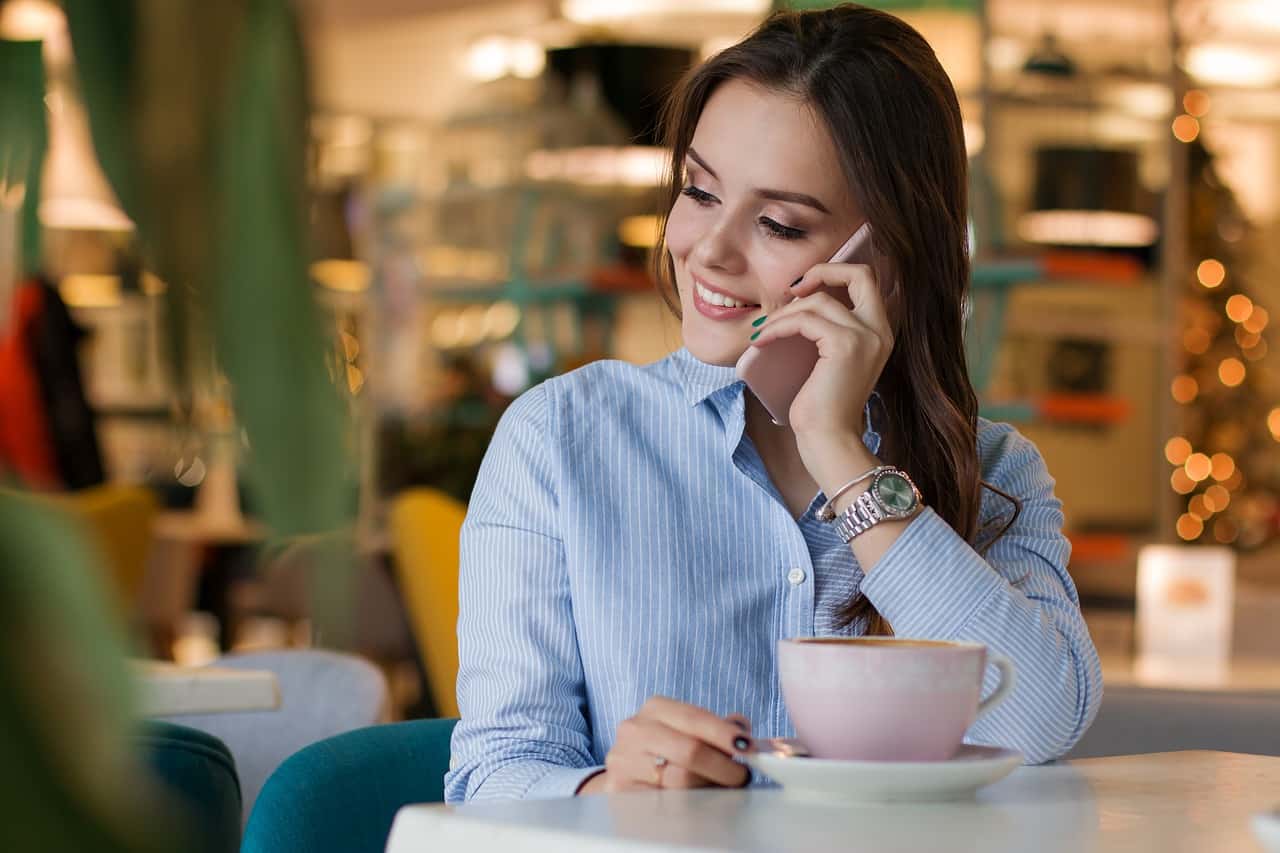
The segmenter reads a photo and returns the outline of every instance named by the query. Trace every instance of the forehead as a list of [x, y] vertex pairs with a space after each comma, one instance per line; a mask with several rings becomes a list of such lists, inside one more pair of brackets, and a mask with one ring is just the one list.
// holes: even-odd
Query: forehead
[[740, 80], [730, 80], [719, 86], [707, 101], [695, 129], [692, 145], [725, 183], [809, 193], [838, 206], [847, 190], [833, 140], [825, 125], [808, 104], [796, 97]]

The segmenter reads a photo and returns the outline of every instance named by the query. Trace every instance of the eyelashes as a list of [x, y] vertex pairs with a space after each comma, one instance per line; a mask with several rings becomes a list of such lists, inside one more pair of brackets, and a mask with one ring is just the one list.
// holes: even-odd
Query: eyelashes
[[[807, 234], [804, 230], [784, 225], [770, 218], [762, 216], [756, 221], [773, 237], [785, 240], [797, 240], [802, 238]], [[694, 185], [690, 184], [682, 187], [681, 194], [703, 207], [710, 207], [718, 201], [716, 197]]]
[[686, 186], [681, 190], [681, 194], [691, 199], [701, 206], [709, 206], [716, 201], [715, 197], [695, 186], [691, 184]]
[[777, 237], [786, 240], [796, 240], [805, 236], [805, 232], [802, 230], [783, 225], [773, 220], [766, 217], [760, 217], [758, 222]]

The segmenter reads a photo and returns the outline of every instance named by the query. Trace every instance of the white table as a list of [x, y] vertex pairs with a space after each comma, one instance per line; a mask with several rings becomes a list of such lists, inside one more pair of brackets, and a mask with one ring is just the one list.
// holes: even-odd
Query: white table
[[835, 806], [794, 801], [773, 789], [667, 791], [535, 801], [473, 803], [462, 806], [420, 805], [401, 808], [392, 829], [386, 853], [427, 853], [440, 850], [549, 852], [695, 850], [807, 851], [846, 850], [880, 853], [957, 852], [1138, 851], [1260, 851], [1250, 831], [1250, 815], [1280, 802], [1280, 758], [1209, 752], [1185, 752], [1098, 759], [1017, 769], [1011, 776], [979, 792], [974, 800], [953, 803]]
[[280, 690], [276, 673], [264, 670], [247, 670], [213, 667], [184, 667], [169, 662], [145, 660], [132, 662], [138, 689], [138, 711], [141, 716], [147, 717], [243, 711], [275, 710], [280, 706]]

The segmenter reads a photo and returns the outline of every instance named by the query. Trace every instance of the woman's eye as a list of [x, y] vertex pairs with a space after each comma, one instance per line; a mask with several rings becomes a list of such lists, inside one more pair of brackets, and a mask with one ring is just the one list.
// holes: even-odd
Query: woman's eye
[[715, 197], [708, 193], [693, 185], [687, 185], [681, 190], [682, 195], [688, 197], [700, 205], [704, 206], [708, 206], [716, 201]]
[[783, 225], [767, 217], [761, 217], [758, 222], [763, 226], [774, 236], [782, 239], [793, 240], [798, 239], [804, 236], [806, 232], [802, 230]]

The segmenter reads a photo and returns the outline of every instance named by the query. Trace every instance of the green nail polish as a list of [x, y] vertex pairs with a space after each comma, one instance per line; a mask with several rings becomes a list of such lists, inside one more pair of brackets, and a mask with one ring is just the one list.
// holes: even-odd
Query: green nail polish
[[757, 327], [764, 323], [767, 319], [767, 315], [763, 315], [753, 321], [752, 326]]
[[750, 340], [753, 341], [757, 339], [760, 335], [762, 331], [757, 331], [750, 336]]

